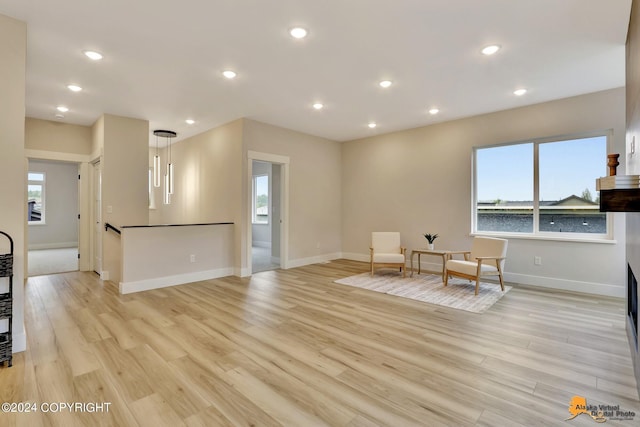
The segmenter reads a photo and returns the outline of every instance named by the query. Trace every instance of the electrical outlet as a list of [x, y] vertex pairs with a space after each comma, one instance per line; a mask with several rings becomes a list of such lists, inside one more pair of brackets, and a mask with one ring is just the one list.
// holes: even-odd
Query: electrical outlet
[[534, 259], [534, 265], [540, 265], [542, 264], [541, 257], [539, 256], [535, 256]]
[[190, 257], [190, 261], [191, 263], [195, 263], [196, 261], [196, 256], [195, 254], [191, 254]]

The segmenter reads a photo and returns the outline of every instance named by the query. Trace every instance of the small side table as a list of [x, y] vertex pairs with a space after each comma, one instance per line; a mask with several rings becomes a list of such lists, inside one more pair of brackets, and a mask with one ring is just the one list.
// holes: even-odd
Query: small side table
[[410, 259], [411, 261], [411, 270], [410, 277], [412, 277], [414, 272], [413, 263], [414, 255], [417, 254], [418, 256], [418, 275], [421, 271], [420, 259], [421, 255], [441, 256], [442, 260], [442, 276], [443, 282], [445, 277], [445, 268], [446, 262], [450, 255], [450, 251], [446, 250], [442, 250], [430, 249], [423, 248], [421, 249], [416, 249], [412, 250]]

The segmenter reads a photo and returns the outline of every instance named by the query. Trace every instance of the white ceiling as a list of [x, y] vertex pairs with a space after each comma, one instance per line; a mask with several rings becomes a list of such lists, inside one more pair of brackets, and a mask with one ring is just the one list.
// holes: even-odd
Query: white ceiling
[[[55, 120], [57, 104], [70, 107], [62, 122], [90, 125], [103, 113], [148, 119], [152, 128], [170, 129], [179, 133], [178, 140], [233, 120], [244, 117], [339, 141], [352, 139], [623, 86], [625, 42], [632, 0], [179, 0], [0, 0], [0, 13], [27, 22], [27, 116]], [[299, 24], [310, 30], [307, 38], [299, 41], [288, 36], [288, 29]], [[496, 43], [503, 47], [495, 56], [481, 55], [481, 47]], [[104, 53], [103, 61], [91, 62], [81, 52], [86, 49]], [[221, 71], [231, 68], [239, 74], [233, 81], [221, 77]], [[65, 87], [72, 82], [85, 88], [81, 93], [72, 93]], [[325, 109], [316, 112], [311, 106], [316, 100], [325, 103]], [[519, 86], [530, 91], [520, 98], [512, 94]], [[386, 78], [395, 83], [384, 90], [377, 83]], [[427, 113], [435, 105], [441, 110], [437, 116]], [[197, 120], [193, 126], [185, 124], [187, 117]], [[379, 127], [370, 130], [368, 122], [375, 121]]]

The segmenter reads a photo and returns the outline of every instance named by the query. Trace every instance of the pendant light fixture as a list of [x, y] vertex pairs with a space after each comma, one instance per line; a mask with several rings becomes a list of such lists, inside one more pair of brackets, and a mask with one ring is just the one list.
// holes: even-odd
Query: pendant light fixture
[[[163, 200], [164, 204], [171, 204], [171, 196], [174, 191], [174, 184], [173, 177], [174, 173], [171, 155], [171, 139], [177, 136], [177, 132], [166, 130], [154, 130], [153, 132], [156, 137], [163, 137], [167, 139], [167, 164], [164, 176], [164, 196]], [[156, 138], [156, 154], [154, 157], [154, 185], [159, 188], [160, 185], [160, 159], [158, 151], [158, 141]], [[157, 176], [155, 175], [157, 170]]]
[[153, 187], [160, 187], [161, 182], [160, 181], [161, 170], [159, 150], [158, 145], [158, 141], [159, 137], [155, 130], [154, 134], [156, 137], [156, 147], [153, 164]]

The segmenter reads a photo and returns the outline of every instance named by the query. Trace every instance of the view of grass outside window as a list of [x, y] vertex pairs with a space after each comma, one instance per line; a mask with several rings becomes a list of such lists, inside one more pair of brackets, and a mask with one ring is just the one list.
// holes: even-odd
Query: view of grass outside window
[[253, 176], [253, 203], [254, 207], [253, 212], [253, 222], [265, 224], [268, 223], [269, 211], [268, 213], [269, 199], [269, 190], [268, 175]]
[[27, 218], [29, 223], [44, 223], [45, 215], [44, 207], [45, 193], [45, 174], [41, 172], [29, 172], [28, 174], [27, 205]]
[[475, 232], [527, 233], [535, 235], [566, 234], [607, 235], [606, 213], [599, 212], [599, 196], [595, 189], [595, 179], [606, 175], [607, 135], [602, 135], [545, 140], [475, 149]]

